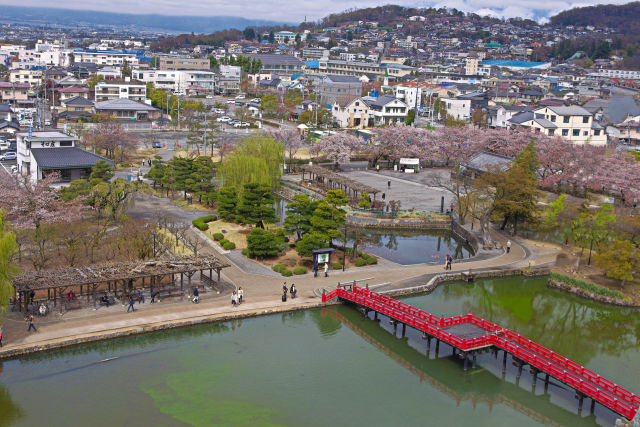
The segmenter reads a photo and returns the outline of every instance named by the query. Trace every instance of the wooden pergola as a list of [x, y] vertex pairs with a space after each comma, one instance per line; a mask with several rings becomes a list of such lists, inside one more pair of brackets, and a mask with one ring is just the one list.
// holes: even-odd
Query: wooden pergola
[[304, 181], [306, 174], [309, 174], [309, 179], [322, 182], [325, 187], [332, 189], [342, 189], [348, 197], [357, 199], [363, 192], [373, 196], [374, 201], [376, 197], [376, 194], [380, 192], [378, 189], [356, 181], [339, 174], [323, 167], [315, 165], [300, 165], [296, 167], [302, 174], [302, 180]]
[[150, 291], [163, 285], [162, 279], [171, 276], [171, 283], [175, 284], [176, 276], [180, 275], [180, 289], [184, 290], [184, 276], [190, 284], [192, 276], [199, 272], [202, 278], [213, 284], [213, 271], [217, 272], [217, 280], [220, 281], [220, 271], [231, 265], [211, 256], [204, 257], [196, 256], [189, 256], [175, 259], [102, 263], [81, 267], [71, 267], [27, 272], [15, 278], [12, 283], [15, 290], [15, 298], [20, 293], [26, 295], [32, 292], [42, 293], [47, 291], [47, 300], [53, 299], [55, 305], [67, 289], [79, 290], [78, 296], [86, 295], [88, 303], [91, 297], [95, 300], [96, 291], [101, 288], [106, 291], [113, 292], [117, 298], [119, 289], [123, 295], [133, 286], [134, 282], [138, 282], [137, 287], [145, 288], [147, 282]]

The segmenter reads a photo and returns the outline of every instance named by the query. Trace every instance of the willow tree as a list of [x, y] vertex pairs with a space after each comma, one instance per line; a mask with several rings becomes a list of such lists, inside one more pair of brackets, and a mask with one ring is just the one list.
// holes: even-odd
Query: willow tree
[[282, 143], [278, 142], [271, 136], [249, 136], [242, 141], [231, 155], [225, 160], [220, 169], [220, 186], [233, 186], [237, 188], [243, 188], [245, 184], [256, 184], [267, 185], [274, 190], [279, 186], [283, 171], [284, 159], [284, 147]]
[[8, 230], [4, 222], [4, 212], [0, 210], [0, 326], [2, 323], [10, 297], [15, 293], [11, 283], [13, 278], [18, 271], [17, 267], [13, 262], [14, 257], [17, 252], [18, 248], [15, 234]]

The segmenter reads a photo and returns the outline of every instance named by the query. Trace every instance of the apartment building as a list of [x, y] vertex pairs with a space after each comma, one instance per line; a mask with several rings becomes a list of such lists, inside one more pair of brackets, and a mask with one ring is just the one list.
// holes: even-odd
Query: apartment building
[[317, 47], [308, 47], [304, 49], [302, 54], [304, 58], [310, 59], [314, 59], [329, 58], [329, 50], [325, 48]]
[[402, 77], [411, 73], [416, 68], [400, 64], [392, 63], [387, 63], [379, 64], [354, 61], [332, 60], [319, 60], [318, 65], [318, 72], [323, 74], [346, 75], [360, 77], [363, 75], [375, 75], [381, 81], [385, 76], [394, 77]]
[[95, 102], [101, 102], [123, 98], [145, 103], [146, 97], [146, 84], [141, 81], [126, 78], [123, 80], [111, 80], [98, 82], [95, 87]]
[[614, 78], [629, 79], [640, 80], [640, 71], [634, 70], [609, 69], [599, 69], [595, 73], [589, 74], [592, 76]]
[[22, 83], [29, 84], [32, 89], [41, 85], [43, 81], [45, 72], [45, 67], [34, 67], [30, 69], [13, 69], [9, 71], [9, 82], [14, 83]]
[[186, 70], [169, 71], [153, 70], [144, 70], [136, 69], [132, 71], [132, 77], [144, 83], [152, 82], [156, 88], [172, 91], [175, 93], [185, 93], [190, 86], [196, 86], [206, 90], [214, 91], [215, 87], [215, 82], [216, 74], [210, 71]]
[[344, 95], [349, 95], [358, 97], [362, 95], [363, 84], [357, 77], [351, 76], [341, 76], [329, 75], [324, 77], [317, 84], [316, 90], [317, 90], [319, 97], [319, 102], [323, 104], [332, 105], [340, 97]]
[[0, 101], [9, 102], [24, 103], [28, 101], [28, 93], [31, 88], [28, 83], [21, 83], [1, 82], [0, 80]]
[[158, 69], [162, 71], [191, 70], [210, 70], [210, 62], [208, 58], [194, 58], [190, 57], [168, 56], [160, 56], [159, 59]]
[[272, 74], [270, 73], [278, 74], [282, 73], [295, 74], [302, 74], [305, 68], [305, 64], [301, 60], [294, 56], [290, 55], [266, 54], [249, 54], [248, 56], [254, 59], [260, 59], [262, 66], [261, 64], [260, 74]]
[[126, 61], [131, 66], [139, 66], [139, 57], [142, 53], [141, 52], [127, 51], [100, 51], [78, 50], [73, 50], [74, 62], [87, 63], [91, 63], [101, 65], [116, 65], [121, 66]]

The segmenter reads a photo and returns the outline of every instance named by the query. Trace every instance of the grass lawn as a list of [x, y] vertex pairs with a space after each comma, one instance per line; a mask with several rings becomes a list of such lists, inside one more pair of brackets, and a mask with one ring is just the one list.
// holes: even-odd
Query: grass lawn
[[213, 234], [218, 233], [222, 233], [226, 239], [236, 244], [236, 249], [243, 249], [247, 247], [246, 236], [251, 232], [251, 227], [246, 225], [241, 225], [220, 220], [219, 220], [208, 223], [209, 229], [204, 232], [213, 242]]

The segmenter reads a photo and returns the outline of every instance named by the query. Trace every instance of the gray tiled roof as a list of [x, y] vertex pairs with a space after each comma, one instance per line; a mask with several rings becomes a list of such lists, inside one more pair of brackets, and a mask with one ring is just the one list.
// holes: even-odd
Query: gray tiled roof
[[570, 106], [552, 106], [546, 107], [556, 113], [556, 114], [566, 116], [590, 116], [592, 115], [589, 111], [582, 107], [574, 105]]
[[31, 152], [37, 163], [39, 168], [59, 168], [82, 167], [92, 167], [100, 160], [104, 160], [108, 162], [113, 163], [112, 161], [103, 157], [77, 147], [61, 147], [59, 148], [32, 148]]
[[506, 170], [509, 166], [513, 159], [513, 158], [487, 152], [480, 152], [471, 158], [465, 165], [468, 168], [483, 172], [487, 172], [489, 167], [491, 166], [500, 168], [502, 170]]
[[278, 64], [285, 65], [297, 65], [302, 66], [303, 62], [299, 59], [294, 56], [290, 55], [263, 54], [262, 54], [249, 54], [248, 56], [252, 58], [259, 59], [263, 65], [274, 65]]
[[96, 109], [101, 110], [116, 110], [139, 111], [157, 111], [158, 109], [147, 104], [135, 101], [125, 98], [120, 98], [112, 100], [106, 101], [96, 103]]
[[519, 124], [534, 119], [534, 113], [530, 111], [525, 112], [519, 113], [515, 115], [508, 120], [510, 122]]
[[346, 76], [332, 75], [328, 75], [327, 78], [333, 82], [338, 83], [361, 83], [361, 82], [357, 77], [353, 76]]
[[67, 106], [94, 106], [94, 102], [83, 97], [78, 95], [78, 96], [73, 97], [63, 101], [61, 102]]

